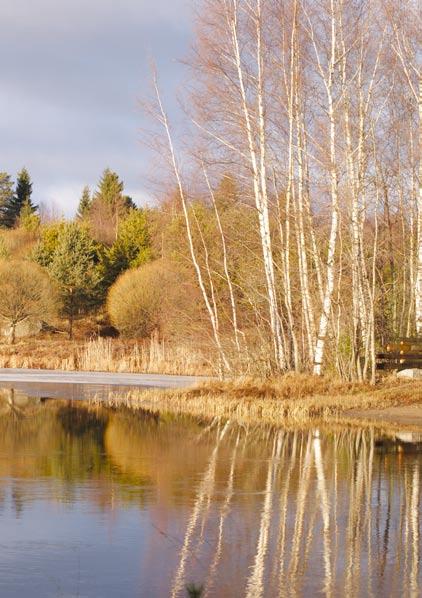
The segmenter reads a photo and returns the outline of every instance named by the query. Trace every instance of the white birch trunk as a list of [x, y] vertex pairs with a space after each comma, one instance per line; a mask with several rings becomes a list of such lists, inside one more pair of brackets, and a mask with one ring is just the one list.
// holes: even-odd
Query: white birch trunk
[[230, 366], [224, 352], [220, 338], [218, 320], [215, 312], [209, 298], [195, 250], [191, 225], [189, 214], [187, 201], [180, 174], [167, 115], [163, 106], [156, 78], [154, 78], [154, 87], [159, 110], [159, 117], [166, 134], [172, 167], [176, 179], [182, 205], [191, 257], [206, 309], [208, 313], [213, 332], [214, 340], [216, 344], [221, 361], [227, 370], [230, 370]]
[[240, 331], [238, 327], [238, 322], [237, 309], [234, 290], [234, 287], [230, 273], [228, 259], [227, 244], [217, 204], [213, 190], [210, 183], [208, 175], [203, 164], [203, 171], [207, 186], [209, 191], [213, 206], [221, 241], [223, 256], [223, 263], [224, 271], [228, 287], [229, 293], [232, 316], [232, 321], [235, 343], [239, 359], [241, 356]]
[[415, 308], [416, 330], [418, 336], [422, 335], [422, 77], [419, 77], [419, 84], [418, 106], [419, 122], [419, 182], [417, 208], [417, 259], [416, 278], [415, 301]]
[[336, 22], [334, 0], [331, 0], [331, 51], [328, 75], [324, 75], [316, 46], [315, 49], [322, 77], [324, 81], [327, 95], [329, 126], [330, 191], [331, 195], [331, 224], [326, 263], [326, 280], [322, 310], [320, 318], [318, 335], [314, 353], [314, 366], [313, 370], [315, 375], [321, 375], [326, 341], [331, 313], [332, 303], [335, 281], [335, 258], [339, 221], [338, 187], [336, 157], [336, 128], [333, 97], [333, 88], [334, 72], [336, 61]]
[[258, 125], [259, 148], [256, 147], [255, 136], [253, 130], [253, 121], [248, 102], [244, 80], [244, 74], [238, 36], [238, 24], [237, 20], [239, 8], [239, 0], [232, 0], [233, 10], [230, 24], [235, 66], [238, 78], [241, 104], [242, 108], [253, 179], [253, 186], [255, 203], [258, 214], [259, 228], [263, 257], [263, 263], [267, 290], [271, 331], [276, 365], [282, 370], [286, 367], [285, 352], [282, 338], [281, 323], [278, 308], [271, 240], [268, 197], [266, 183], [265, 149], [266, 143], [264, 108], [263, 103], [263, 80], [261, 46], [261, 30], [260, 13], [261, 1], [257, 0], [256, 30], [257, 34], [257, 65], [258, 69], [257, 94]]

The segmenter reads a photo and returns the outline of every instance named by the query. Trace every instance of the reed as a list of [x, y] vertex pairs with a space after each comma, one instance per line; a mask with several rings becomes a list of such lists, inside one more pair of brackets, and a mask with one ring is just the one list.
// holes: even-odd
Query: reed
[[78, 349], [76, 355], [77, 369], [83, 371], [132, 372], [140, 372], [193, 375], [204, 372], [209, 373], [210, 369], [199, 352], [195, 351], [190, 347], [168, 344], [153, 337], [152, 339], [146, 342], [128, 347], [110, 339], [98, 339], [90, 341]]
[[154, 337], [149, 340], [141, 342], [127, 341], [116, 339], [105, 339], [99, 338], [86, 341], [71, 341], [62, 338], [56, 339], [47, 338], [33, 339], [18, 342], [13, 346], [6, 344], [0, 345], [0, 368], [29, 368], [88, 371], [151, 373], [197, 375], [212, 375], [212, 368], [210, 364], [204, 357], [204, 352], [187, 345], [178, 345], [166, 342]]
[[285, 422], [301, 424], [311, 421], [330, 422], [346, 422], [361, 421], [365, 419], [365, 411], [369, 410], [422, 403], [422, 382], [417, 382], [388, 379], [377, 387], [364, 384], [344, 384], [338, 381], [303, 375], [287, 375], [274, 381], [256, 380], [222, 382], [208, 382], [194, 388], [185, 390], [157, 391], [133, 391], [126, 396], [115, 395], [110, 397], [109, 404], [113, 406], [125, 405], [135, 409], [140, 408], [155, 412], [166, 411], [210, 418], [224, 418], [242, 422], [262, 422], [276, 425]]

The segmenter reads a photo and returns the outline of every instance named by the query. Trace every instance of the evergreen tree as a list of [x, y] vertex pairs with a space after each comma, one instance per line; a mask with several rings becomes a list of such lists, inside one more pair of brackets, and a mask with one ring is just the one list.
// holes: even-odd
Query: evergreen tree
[[64, 233], [65, 228], [68, 226], [66, 222], [57, 222], [43, 227], [41, 233], [41, 237], [32, 254], [32, 259], [42, 266], [48, 269], [52, 261], [60, 239]]
[[97, 249], [86, 228], [76, 223], [62, 224], [46, 238], [47, 248], [39, 246], [33, 257], [42, 265], [46, 266], [52, 278], [56, 281], [60, 294], [62, 306], [62, 314], [69, 320], [69, 338], [73, 337], [73, 324], [75, 317], [85, 312], [95, 304], [98, 299], [100, 288], [100, 276], [98, 268], [98, 256]]
[[130, 211], [128, 215], [120, 224], [118, 230], [117, 239], [110, 249], [104, 254], [102, 265], [103, 277], [103, 281], [106, 287], [110, 286], [122, 272], [130, 268], [136, 268], [149, 261], [152, 256], [151, 242], [146, 211], [135, 209]]
[[215, 197], [217, 205], [220, 210], [224, 210], [231, 207], [235, 207], [238, 203], [240, 199], [240, 196], [237, 183], [235, 178], [230, 174], [226, 172], [221, 179], [214, 192]]
[[110, 168], [106, 168], [103, 173], [99, 183], [98, 190], [95, 192], [94, 201], [99, 199], [110, 206], [117, 206], [124, 203], [124, 197], [123, 193], [124, 189], [124, 183], [120, 179], [117, 173], [113, 172]]
[[28, 231], [29, 232], [34, 232], [38, 230], [40, 226], [40, 219], [39, 215], [34, 212], [34, 208], [30, 201], [31, 200], [26, 200], [21, 209], [19, 216], [19, 226]]
[[32, 183], [28, 171], [24, 167], [18, 175], [15, 192], [4, 206], [3, 219], [4, 227], [13, 228], [17, 223], [23, 208], [26, 204], [26, 210], [35, 213], [38, 207], [33, 205], [31, 200], [32, 190]]
[[128, 212], [135, 205], [130, 197], [124, 194], [124, 184], [116, 173], [107, 168], [103, 173], [99, 183], [98, 188], [94, 194], [92, 205], [90, 211], [90, 223], [93, 234], [97, 240], [109, 246], [111, 246], [116, 240], [120, 223], [124, 219]]
[[32, 182], [29, 174], [26, 168], [22, 168], [22, 169], [18, 174], [16, 186], [15, 196], [20, 207], [20, 211], [26, 202], [30, 206], [33, 212], [37, 211], [37, 207], [33, 204], [31, 199], [32, 193]]
[[126, 194], [123, 198], [124, 206], [129, 210], [134, 210], [138, 209], [135, 203], [131, 197], [127, 195]]
[[78, 220], [84, 220], [89, 215], [92, 205], [92, 199], [90, 190], [88, 186], [84, 186], [81, 197], [79, 203], [76, 216]]
[[10, 175], [5, 172], [0, 172], [0, 225], [4, 227], [8, 227], [7, 220], [7, 209], [11, 202], [13, 198], [13, 183], [11, 179]]

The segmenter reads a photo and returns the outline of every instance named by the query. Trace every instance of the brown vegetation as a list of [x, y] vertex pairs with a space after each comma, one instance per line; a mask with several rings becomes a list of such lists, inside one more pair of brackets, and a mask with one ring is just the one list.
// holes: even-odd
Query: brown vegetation
[[42, 319], [54, 316], [57, 309], [58, 303], [55, 290], [46, 273], [33, 262], [16, 261], [0, 261], [0, 321], [9, 337], [11, 345], [15, 342], [19, 326], [35, 324]]
[[154, 338], [143, 341], [113, 339], [69, 340], [61, 336], [53, 338], [49, 335], [41, 335], [41, 337], [18, 340], [14, 346], [6, 343], [0, 344], [0, 368], [25, 368], [115, 372], [155, 373], [197, 375], [209, 375], [213, 373], [211, 358], [199, 349], [186, 345], [176, 345]]
[[160, 334], [161, 338], [168, 337], [183, 325], [188, 326], [185, 316], [189, 309], [189, 293], [186, 292], [188, 283], [182, 271], [169, 261], [163, 260], [158, 260], [146, 264], [137, 269], [128, 270], [118, 278], [116, 282], [110, 289], [107, 300], [107, 310], [112, 323], [125, 337], [140, 338], [147, 338], [154, 334]]
[[166, 391], [133, 392], [127, 397], [114, 396], [109, 403], [117, 405], [125, 404], [134, 408], [181, 413], [210, 418], [219, 417], [243, 421], [261, 422], [275, 424], [287, 423], [302, 424], [308, 422], [353, 422], [353, 410], [359, 411], [359, 424], [365, 418], [361, 411], [422, 403], [422, 383], [386, 379], [375, 388], [369, 384], [361, 383], [352, 384], [317, 376], [290, 374], [271, 381], [249, 379], [225, 382], [213, 381], [191, 389]]

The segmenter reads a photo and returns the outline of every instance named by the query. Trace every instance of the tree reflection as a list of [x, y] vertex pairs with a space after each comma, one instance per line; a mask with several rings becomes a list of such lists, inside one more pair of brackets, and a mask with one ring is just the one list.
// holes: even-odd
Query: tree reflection
[[[0, 394], [0, 514], [7, 503], [17, 518], [34, 498], [34, 485], [25, 482], [37, 480], [47, 485], [47, 501], [76, 503], [81, 497], [113, 518], [115, 510], [130, 507], [146, 516], [152, 532], [144, 538], [150, 571], [157, 573], [158, 562], [168, 577], [167, 595], [185, 596], [188, 583], [204, 586], [205, 596], [289, 597], [308, 595], [340, 596], [408, 596], [414, 598], [421, 595], [421, 555], [420, 514], [422, 454], [420, 437], [405, 433], [381, 437], [372, 430], [287, 430], [256, 426], [239, 426], [231, 422], [202, 422], [191, 418], [122, 409], [108, 409], [70, 401], [40, 401], [8, 390]], [[165, 563], [161, 557], [165, 546], [168, 558]]]
[[[334, 433], [273, 431], [271, 435], [260, 439], [261, 450], [265, 446], [265, 454], [258, 460], [247, 459], [249, 471], [245, 472], [244, 451], [255, 447], [252, 431], [240, 430], [226, 466], [219, 471], [227, 471], [225, 498], [215, 517], [208, 515], [206, 534], [209, 539], [216, 538], [215, 544], [201, 551], [200, 531], [195, 532], [200, 506], [204, 504], [203, 483], [199, 486], [196, 502], [188, 522], [186, 536], [190, 550], [185, 543], [182, 549], [172, 596], [182, 596], [184, 585], [194, 576], [199, 579], [200, 570], [209, 568], [205, 580], [205, 595], [214, 595], [218, 587], [219, 595], [232, 596], [286, 596], [319, 595], [376, 596], [399, 595], [417, 597], [421, 592], [420, 547], [420, 472], [422, 465], [421, 452], [403, 453], [403, 449], [396, 445], [397, 451], [391, 452], [392, 440], [387, 438], [388, 453], [376, 445], [374, 431], [343, 431]], [[244, 504], [240, 514], [236, 494], [242, 492], [246, 481], [252, 477], [260, 484], [262, 502], [255, 500], [251, 506], [254, 516], [246, 516]], [[225, 452], [221, 445], [221, 437], [217, 437], [204, 478], [213, 486], [206, 491], [215, 494], [220, 481], [214, 474], [219, 470], [216, 459], [224, 459]], [[239, 530], [239, 535], [249, 534], [256, 541], [234, 546], [232, 533], [226, 532], [224, 523], [228, 513], [247, 529]], [[243, 570], [243, 575], [236, 577], [236, 587], [231, 586], [228, 580], [231, 572]], [[211, 463], [213, 475], [209, 478]]]

